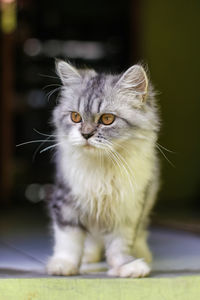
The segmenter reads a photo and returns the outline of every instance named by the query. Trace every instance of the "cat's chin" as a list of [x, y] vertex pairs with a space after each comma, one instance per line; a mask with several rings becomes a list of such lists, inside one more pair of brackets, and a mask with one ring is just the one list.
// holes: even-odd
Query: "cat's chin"
[[103, 148], [101, 147], [97, 147], [99, 146], [91, 143], [88, 143], [87, 141], [87, 143], [81, 146], [81, 147], [83, 151], [83, 152], [91, 154], [95, 154], [98, 153], [99, 155], [99, 150], [103, 150]]
[[83, 145], [83, 148], [87, 150], [92, 150], [96, 149], [96, 147], [92, 145], [87, 143], [88, 144]]
[[98, 150], [101, 149], [101, 148], [94, 144], [90, 143], [87, 143], [81, 147], [86, 151], [91, 151], [89, 152], [93, 151], [93, 152]]

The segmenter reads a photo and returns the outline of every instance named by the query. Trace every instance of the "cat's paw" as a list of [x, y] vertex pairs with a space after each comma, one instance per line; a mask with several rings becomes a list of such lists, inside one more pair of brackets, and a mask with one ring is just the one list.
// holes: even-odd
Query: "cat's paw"
[[147, 264], [146, 262], [145, 262], [141, 259], [137, 259], [135, 260], [130, 262], [126, 264], [124, 264], [118, 267], [113, 268], [108, 271], [108, 275], [110, 276], [121, 277], [129, 277], [136, 278], [143, 277], [147, 276], [150, 272], [150, 268]]
[[47, 274], [52, 275], [63, 276], [67, 276], [76, 275], [80, 272], [79, 271], [78, 267], [67, 260], [63, 258], [59, 258], [53, 257], [48, 261], [46, 268]]

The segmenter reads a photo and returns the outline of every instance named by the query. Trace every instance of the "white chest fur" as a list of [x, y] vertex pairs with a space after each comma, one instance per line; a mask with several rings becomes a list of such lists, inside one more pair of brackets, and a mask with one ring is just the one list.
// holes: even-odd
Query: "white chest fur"
[[101, 158], [92, 154], [90, 157], [89, 153], [84, 153], [81, 149], [74, 151], [66, 147], [61, 149], [61, 156], [60, 165], [64, 180], [68, 183], [76, 200], [77, 206], [81, 209], [83, 218], [87, 219], [88, 223], [98, 223], [104, 227], [114, 226], [115, 224], [123, 222], [127, 219], [134, 219], [134, 215], [137, 210], [137, 206], [144, 192], [144, 190], [152, 174], [152, 165], [154, 161], [153, 148], [150, 144], [146, 144], [144, 148], [130, 146], [126, 153], [120, 152], [115, 153], [111, 159], [105, 156]]

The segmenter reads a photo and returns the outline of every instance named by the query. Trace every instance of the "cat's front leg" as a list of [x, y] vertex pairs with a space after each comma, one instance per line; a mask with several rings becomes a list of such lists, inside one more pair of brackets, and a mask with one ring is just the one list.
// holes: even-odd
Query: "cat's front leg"
[[144, 260], [143, 258], [136, 259], [132, 254], [134, 245], [133, 234], [132, 230], [128, 228], [124, 228], [124, 229], [117, 232], [112, 233], [108, 234], [105, 238], [106, 250], [106, 256], [107, 262], [111, 269], [108, 271], [108, 275], [112, 276], [121, 277], [131, 277], [135, 278], [147, 276], [150, 272], [150, 268], [148, 264]]
[[85, 241], [84, 250], [84, 252], [82, 262], [87, 264], [88, 263], [95, 263], [101, 261], [103, 254], [103, 242], [100, 237], [96, 236], [96, 237], [89, 233], [87, 233]]
[[60, 275], [67, 276], [74, 275], [78, 274], [81, 262], [84, 242], [85, 232], [81, 227], [75, 226], [70, 226], [68, 225], [64, 226], [60, 226], [54, 223], [54, 234], [55, 240], [54, 251], [53, 255], [49, 260], [46, 268], [49, 275]]

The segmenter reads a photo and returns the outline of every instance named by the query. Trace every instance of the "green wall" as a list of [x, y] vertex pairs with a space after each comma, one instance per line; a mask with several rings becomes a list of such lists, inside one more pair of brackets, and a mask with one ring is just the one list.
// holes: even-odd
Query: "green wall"
[[157, 90], [160, 92], [159, 99], [161, 106], [163, 124], [160, 139], [160, 143], [176, 153], [172, 154], [165, 152], [167, 156], [174, 164], [175, 168], [171, 167], [166, 161], [163, 161], [163, 185], [161, 194], [162, 202], [173, 206], [175, 200], [181, 204], [180, 209], [183, 203], [194, 206], [200, 193], [200, 125], [200, 22], [200, 0], [171, 0], [167, 1], [155, 0], [143, 0], [141, 9], [140, 32], [141, 32], [140, 41], [142, 56], [149, 67], [151, 78]]

